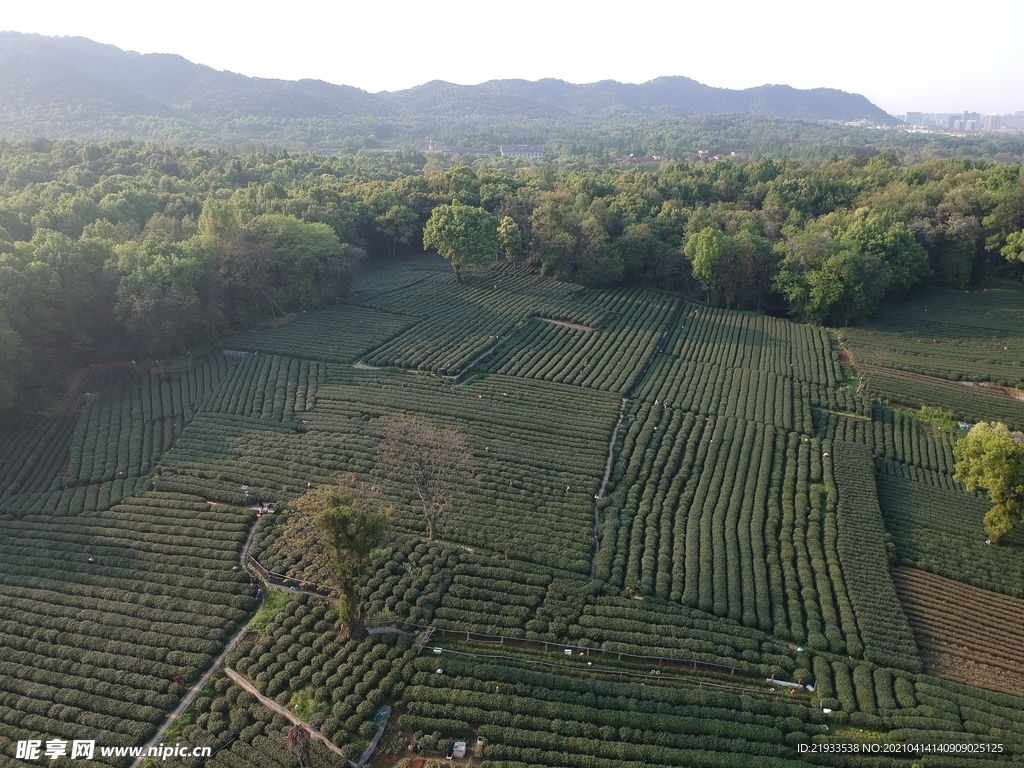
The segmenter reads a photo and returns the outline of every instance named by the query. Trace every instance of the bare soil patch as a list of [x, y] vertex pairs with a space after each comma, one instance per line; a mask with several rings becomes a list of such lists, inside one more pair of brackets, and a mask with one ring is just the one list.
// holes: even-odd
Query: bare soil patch
[[926, 672], [934, 676], [1010, 695], [1019, 696], [1024, 687], [1024, 674], [1017, 674], [998, 667], [984, 664], [964, 657], [956, 653], [931, 649], [921, 649], [921, 656]]
[[1024, 659], [1019, 650], [1019, 639], [1024, 630], [1024, 600], [981, 589], [917, 569], [897, 568], [892, 573], [894, 585], [912, 629], [927, 672], [948, 679], [993, 690], [1017, 694], [1024, 689]]
[[538, 317], [537, 319], [549, 323], [584, 331], [594, 331], [598, 329], [586, 325], [575, 323], [569, 321], [559, 320], [551, 318]]

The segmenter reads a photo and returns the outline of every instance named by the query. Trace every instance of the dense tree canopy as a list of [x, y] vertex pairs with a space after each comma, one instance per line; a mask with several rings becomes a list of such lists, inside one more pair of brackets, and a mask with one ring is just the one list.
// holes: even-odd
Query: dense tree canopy
[[0, 354], [6, 358], [0, 395], [30, 411], [55, 391], [67, 370], [114, 356], [163, 357], [211, 344], [224, 333], [291, 312], [327, 305], [346, 293], [355, 262], [435, 246], [461, 271], [471, 262], [506, 258], [553, 277], [593, 285], [648, 284], [697, 296], [722, 306], [784, 314], [812, 322], [842, 324], [869, 318], [880, 302], [897, 298], [922, 281], [955, 288], [1020, 277], [1024, 212], [1024, 185], [1019, 166], [957, 159], [904, 164], [891, 155], [831, 157], [810, 163], [774, 158], [666, 163], [653, 167], [566, 160], [546, 165], [491, 158], [460, 164], [459, 159], [408, 152], [324, 155], [263, 152], [235, 157], [224, 152], [118, 142], [99, 145], [43, 140], [0, 144]]

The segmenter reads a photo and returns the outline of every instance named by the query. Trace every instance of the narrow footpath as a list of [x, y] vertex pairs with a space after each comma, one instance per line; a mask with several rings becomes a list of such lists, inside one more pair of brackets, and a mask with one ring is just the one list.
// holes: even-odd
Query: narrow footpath
[[285, 708], [273, 700], [263, 695], [243, 676], [229, 667], [224, 666], [224, 672], [229, 678], [257, 699], [263, 706], [284, 717], [294, 725], [300, 725], [306, 728], [311, 736], [323, 742], [328, 749], [346, 759], [344, 752], [325, 737], [311, 724], [302, 720]]
[[[250, 627], [259, 615], [258, 610], [255, 615], [242, 627], [228, 643], [212, 664], [188, 691], [179, 704], [168, 716], [164, 723], [149, 742], [143, 748], [142, 755], [133, 762], [132, 768], [138, 768], [144, 763], [151, 748], [160, 745], [169, 729], [180, 716], [187, 710], [199, 693], [207, 684], [212, 676], [223, 663], [229, 653], [235, 649], [247, 633]], [[256, 524], [255, 520], [240, 553], [240, 564], [244, 568], [255, 532]]]
[[680, 307], [674, 315], [667, 328], [663, 331], [658, 343], [635, 378], [632, 384], [622, 399], [618, 420], [613, 430], [610, 440], [605, 472], [599, 489], [594, 498], [594, 524], [593, 528], [594, 542], [594, 551], [590, 574], [591, 579], [596, 578], [596, 568], [600, 547], [600, 516], [599, 503], [604, 497], [605, 491], [611, 475], [615, 459], [615, 447], [619, 430], [624, 420], [626, 408], [635, 391], [639, 388], [657, 359], [664, 349], [670, 336], [670, 331], [679, 321], [684, 308]]
[[605, 490], [610, 478], [615, 458], [615, 447], [619, 430], [624, 420], [626, 407], [629, 401], [624, 397], [621, 402], [618, 420], [613, 430], [609, 443], [608, 453], [605, 472], [600, 486], [594, 500], [594, 521], [593, 525], [594, 547], [590, 576], [591, 579], [595, 578], [597, 561], [600, 548], [599, 528], [600, 522], [599, 502], [604, 496]]

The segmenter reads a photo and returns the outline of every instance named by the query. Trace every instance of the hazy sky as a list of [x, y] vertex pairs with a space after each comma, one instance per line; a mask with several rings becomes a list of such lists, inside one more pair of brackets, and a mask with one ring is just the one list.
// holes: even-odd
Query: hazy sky
[[725, 0], [698, 3], [685, 0], [640, 0], [612, 3], [542, 0], [495, 3], [465, 0], [438, 2], [323, 0], [269, 4], [192, 0], [164, 4], [124, 0], [55, 1], [4, 0], [0, 28], [51, 35], [78, 35], [139, 52], [177, 53], [192, 61], [253, 76], [289, 79], [316, 78], [373, 91], [402, 89], [434, 79], [467, 84], [498, 78], [538, 79], [551, 76], [577, 83], [609, 79], [639, 83], [662, 75], [684, 75], [713, 86], [739, 88], [775, 83], [802, 88], [829, 87], [861, 93], [893, 115], [913, 111], [976, 111], [999, 114], [1024, 109], [1024, 0], [855, 0], [841, 3], [828, 0]]

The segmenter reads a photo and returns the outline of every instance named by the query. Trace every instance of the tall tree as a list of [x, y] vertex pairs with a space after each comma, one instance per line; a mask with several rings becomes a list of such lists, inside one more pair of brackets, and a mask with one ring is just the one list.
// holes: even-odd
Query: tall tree
[[1021, 267], [1024, 266], [1024, 230], [1011, 233], [1007, 236], [1005, 245], [1001, 248], [1000, 252], [1009, 263], [1018, 263], [1018, 279], [1021, 274]]
[[954, 478], [964, 483], [969, 493], [979, 489], [986, 490], [994, 506], [984, 517], [985, 529], [993, 543], [998, 543], [1000, 539], [1011, 531], [1015, 522], [1019, 522], [1024, 511], [1024, 436], [1019, 433], [1011, 433], [1005, 424], [981, 422], [973, 426], [966, 437], [956, 443], [954, 453], [957, 460]]
[[273, 304], [288, 309], [313, 309], [335, 301], [348, 290], [351, 271], [350, 262], [346, 254], [347, 246], [341, 243], [334, 231], [327, 224], [305, 222], [293, 216], [281, 214], [268, 214], [257, 217], [246, 226], [245, 237], [250, 244], [269, 249], [272, 255], [266, 264], [262, 289], [268, 292]]
[[382, 441], [377, 448], [377, 462], [386, 474], [412, 486], [420, 501], [428, 530], [428, 538], [433, 539], [440, 522], [458, 499], [463, 489], [471, 483], [470, 464], [470, 453], [462, 433], [453, 427], [441, 428], [426, 420], [402, 414], [387, 420]]
[[132, 243], [120, 246], [119, 269], [122, 273], [114, 315], [125, 327], [138, 348], [148, 356], [157, 357], [178, 354], [214, 335], [220, 326], [215, 307], [202, 298], [203, 283], [210, 282], [211, 267], [209, 254], [196, 240], [183, 244], [153, 241], [140, 244]]
[[395, 204], [375, 217], [375, 223], [378, 231], [388, 239], [390, 254], [393, 258], [398, 244], [407, 245], [418, 229], [419, 216], [410, 206]]
[[376, 507], [350, 489], [338, 486], [318, 488], [305, 494], [293, 503], [299, 515], [313, 518], [329, 555], [343, 600], [342, 611], [352, 634], [358, 634], [361, 629], [363, 603], [358, 600], [358, 581], [361, 570], [369, 560], [369, 555], [382, 541], [388, 529], [388, 513]]
[[423, 241], [425, 249], [433, 248], [443, 257], [451, 262], [458, 282], [462, 282], [463, 270], [473, 265], [485, 266], [493, 260], [499, 249], [497, 229], [498, 223], [494, 216], [483, 209], [465, 205], [456, 201], [449, 205], [435, 207], [425, 227]]
[[721, 231], [713, 227], [706, 227], [702, 230], [690, 236], [686, 242], [684, 249], [685, 254], [692, 264], [693, 276], [707, 290], [709, 301], [713, 292], [716, 288], [716, 270], [723, 253], [724, 237]]
[[506, 215], [500, 221], [497, 232], [500, 247], [509, 263], [514, 265], [522, 253], [523, 245], [521, 232], [518, 225], [512, 217]]

